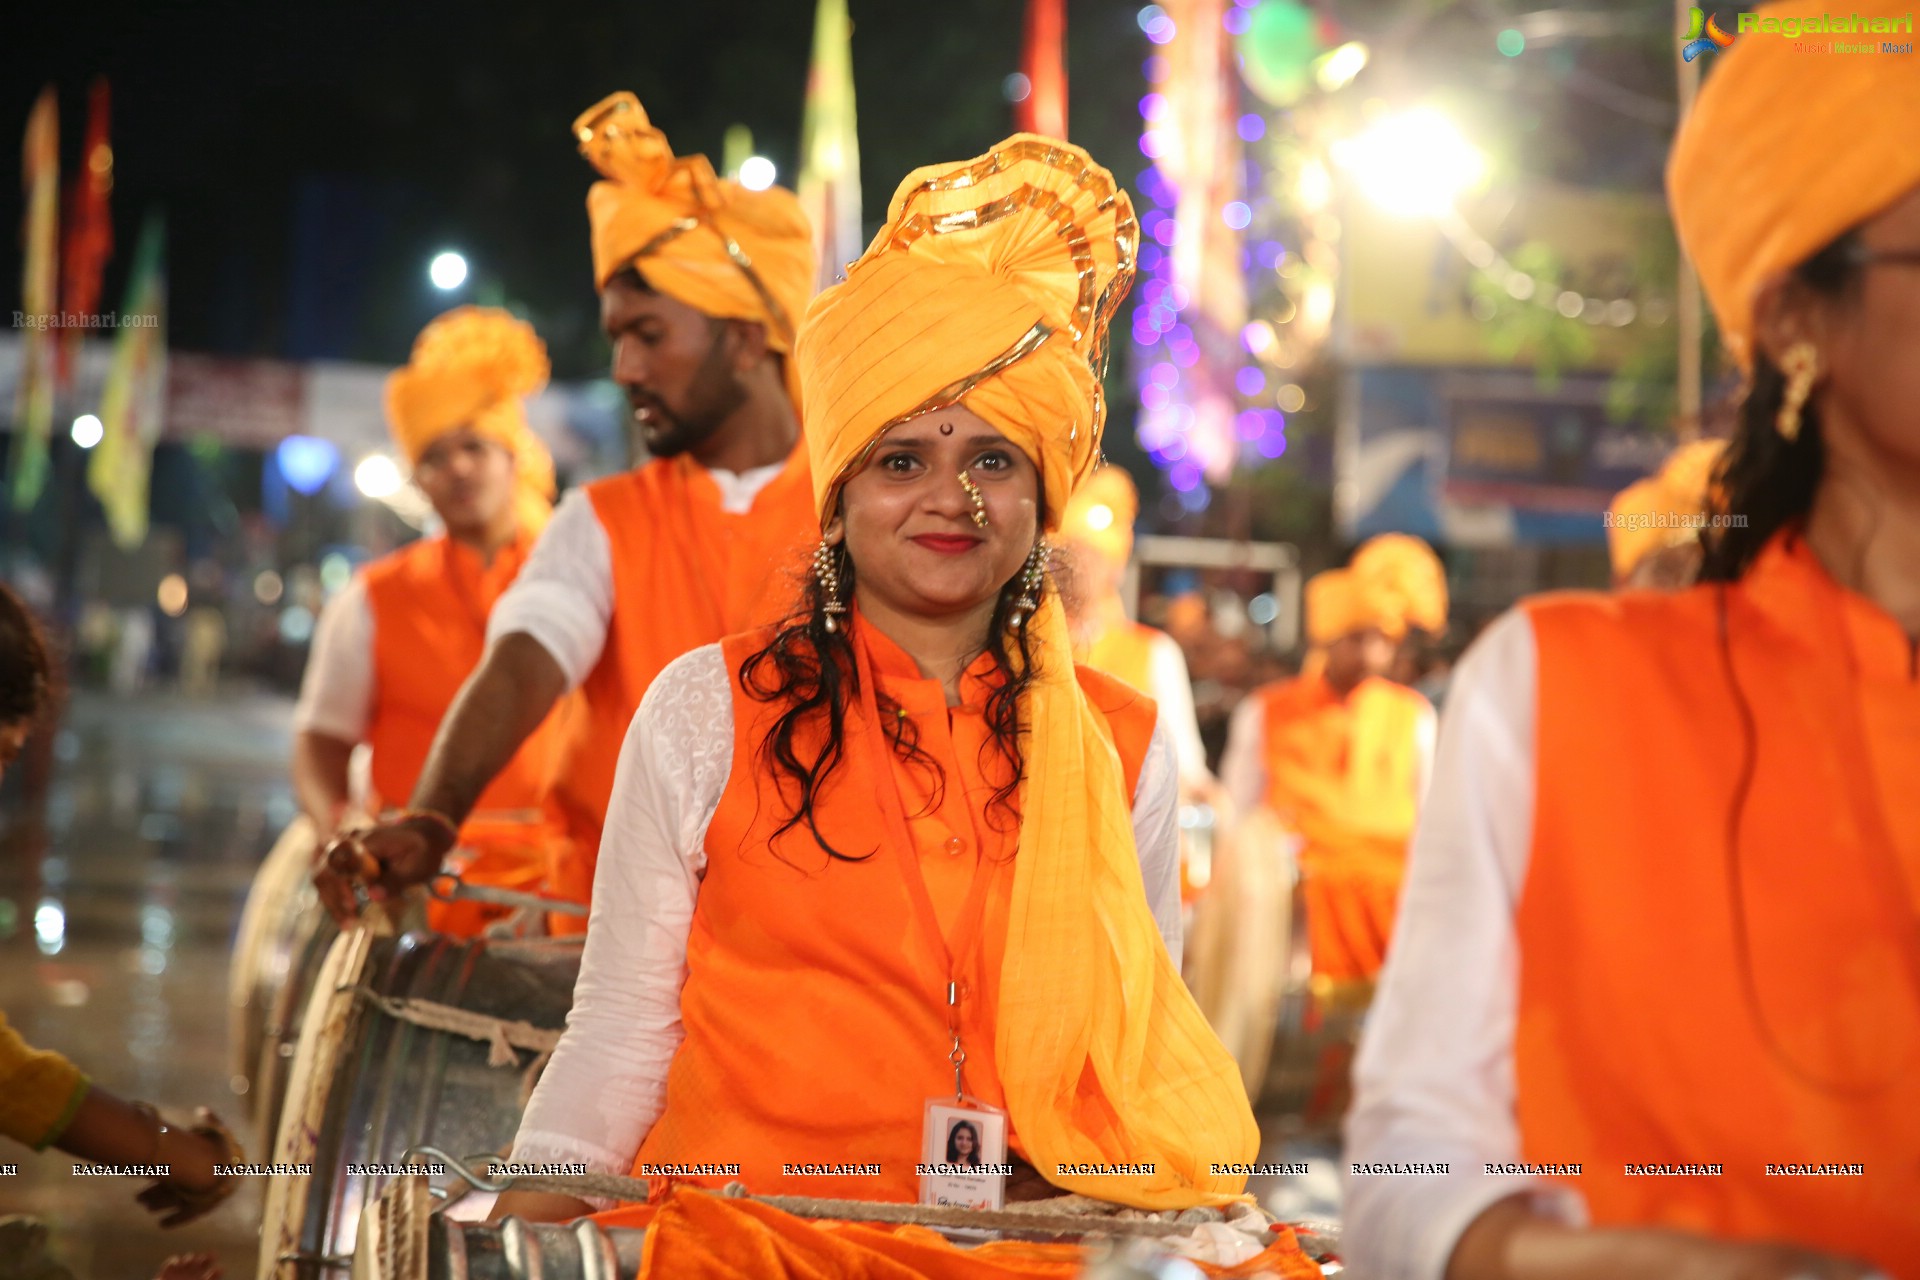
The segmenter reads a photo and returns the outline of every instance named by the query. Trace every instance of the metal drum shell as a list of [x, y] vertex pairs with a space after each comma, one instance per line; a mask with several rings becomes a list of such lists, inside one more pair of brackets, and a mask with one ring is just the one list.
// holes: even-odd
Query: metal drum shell
[[297, 937], [301, 921], [319, 904], [310, 882], [310, 863], [318, 833], [303, 814], [288, 824], [256, 871], [247, 896], [230, 960], [228, 978], [228, 1026], [230, 1083], [236, 1095], [256, 1094], [264, 1039], [288, 976], [297, 969], [303, 941]]
[[[282, 1279], [336, 1277], [353, 1250], [360, 1213], [390, 1179], [383, 1176], [347, 1173], [349, 1164], [401, 1165], [410, 1148], [429, 1145], [466, 1154], [505, 1151], [517, 1129], [534, 1054], [521, 1051], [517, 1066], [489, 1067], [486, 1042], [402, 1022], [354, 995], [356, 985], [385, 997], [417, 999], [559, 1032], [569, 1009], [582, 946], [578, 939], [468, 940], [421, 933], [382, 938], [358, 929], [336, 940], [318, 977], [306, 1013], [272, 1158], [280, 1165], [311, 1164], [311, 1176], [278, 1176], [269, 1183], [259, 1275]], [[456, 1178], [433, 1178], [436, 1185], [453, 1188]]]

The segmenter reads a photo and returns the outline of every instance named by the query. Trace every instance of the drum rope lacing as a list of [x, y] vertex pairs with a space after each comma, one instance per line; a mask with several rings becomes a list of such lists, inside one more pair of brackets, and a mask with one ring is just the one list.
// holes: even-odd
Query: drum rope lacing
[[339, 988], [391, 1017], [422, 1028], [458, 1035], [489, 1045], [488, 1065], [495, 1067], [521, 1067], [518, 1049], [536, 1053], [533, 1069], [543, 1065], [561, 1039], [561, 1031], [537, 1027], [525, 1021], [500, 1018], [428, 1000], [385, 996], [361, 984]]

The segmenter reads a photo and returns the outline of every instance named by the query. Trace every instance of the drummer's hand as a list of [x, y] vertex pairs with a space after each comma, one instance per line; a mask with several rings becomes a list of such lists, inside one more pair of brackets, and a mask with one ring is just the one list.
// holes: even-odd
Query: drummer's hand
[[[169, 1129], [163, 1138], [156, 1162], [168, 1166], [168, 1176], [152, 1183], [136, 1196], [141, 1206], [157, 1217], [162, 1228], [179, 1227], [212, 1211], [231, 1194], [235, 1180], [229, 1175], [223, 1177], [215, 1172], [216, 1165], [245, 1159], [233, 1143], [194, 1129]], [[218, 1125], [218, 1119], [203, 1107], [196, 1112], [196, 1121], [204, 1125]]]
[[452, 846], [446, 835], [433, 824], [403, 819], [340, 835], [328, 845], [313, 879], [323, 904], [338, 924], [345, 928], [357, 919], [361, 909], [354, 887], [363, 885], [370, 899], [378, 901], [396, 897], [412, 886], [426, 883], [441, 870], [443, 857]]

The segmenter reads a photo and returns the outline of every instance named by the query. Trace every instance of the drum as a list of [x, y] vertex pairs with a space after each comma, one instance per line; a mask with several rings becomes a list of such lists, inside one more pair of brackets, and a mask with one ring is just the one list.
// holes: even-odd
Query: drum
[[[337, 1277], [353, 1253], [360, 1213], [398, 1173], [409, 1149], [428, 1145], [463, 1154], [504, 1153], [512, 1141], [537, 1069], [565, 1023], [581, 953], [580, 939], [464, 940], [419, 933], [383, 937], [358, 928], [336, 939], [318, 972], [303, 1020], [273, 1150], [273, 1164], [306, 1170], [274, 1177], [268, 1185], [259, 1276], [285, 1280]], [[442, 1174], [433, 1180], [444, 1188], [454, 1180]]]
[[[321, 905], [311, 879], [316, 830], [302, 815], [290, 823], [259, 868], [248, 895], [230, 963], [228, 983], [230, 1086], [236, 1095], [247, 1097], [258, 1147], [272, 1145], [296, 1042], [315, 975], [339, 932]], [[389, 933], [423, 926], [424, 903], [409, 898], [392, 924], [382, 917], [375, 926]]]

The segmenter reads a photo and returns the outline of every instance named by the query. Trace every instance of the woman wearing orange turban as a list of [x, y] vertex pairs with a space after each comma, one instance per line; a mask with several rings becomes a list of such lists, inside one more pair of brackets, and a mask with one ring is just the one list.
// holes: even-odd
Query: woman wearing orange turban
[[[786, 623], [696, 650], [670, 667], [645, 698], [623, 751], [573, 1018], [523, 1121], [514, 1158], [636, 1173], [656, 1185], [744, 1183], [751, 1192], [912, 1202], [927, 1102], [960, 1093], [1005, 1112], [1015, 1197], [1066, 1190], [1151, 1209], [1232, 1203], [1243, 1186], [1224, 1166], [1252, 1158], [1259, 1138], [1233, 1066], [1180, 983], [1173, 751], [1150, 700], [1073, 662], [1065, 614], [1049, 579], [1047, 538], [1097, 462], [1104, 417], [1098, 372], [1108, 322], [1130, 283], [1136, 223], [1109, 173], [1067, 144], [1019, 134], [976, 161], [917, 170], [903, 182], [869, 251], [811, 307], [796, 346], [820, 537], [803, 609]], [[497, 1208], [558, 1215], [584, 1206], [516, 1197]]]
[[1607, 531], [1613, 576], [1616, 586], [1672, 589], [1691, 585], [1697, 575], [1702, 553], [1701, 534], [1707, 524], [1714, 501], [1711, 476], [1725, 449], [1723, 440], [1699, 440], [1676, 448], [1654, 475], [1629, 486], [1614, 498], [1607, 514]]
[[[1415, 840], [1397, 937], [1359, 1060], [1346, 1237], [1354, 1275], [1424, 1278], [1646, 1276], [1793, 1278], [1920, 1277], [1920, 738], [1920, 147], [1920, 63], [1864, 32], [1911, 29], [1907, 5], [1864, 0], [1834, 18], [1864, 33], [1817, 36], [1819, 42], [1873, 41], [1867, 54], [1809, 54], [1784, 30], [1823, 16], [1813, 3], [1767, 5], [1718, 62], [1675, 143], [1667, 178], [1678, 232], [1749, 380], [1718, 480], [1721, 513], [1746, 519], [1708, 532], [1700, 583], [1683, 591], [1554, 596], [1526, 603], [1494, 624], [1457, 670], [1429, 804]], [[1374, 1177], [1374, 1164], [1446, 1165], [1444, 1177]]]
[[[555, 480], [551, 455], [526, 422], [524, 399], [546, 385], [550, 368], [544, 345], [528, 324], [497, 308], [461, 307], [434, 320], [420, 333], [408, 364], [389, 377], [386, 401], [391, 433], [444, 529], [365, 567], [322, 613], [295, 720], [294, 782], [303, 811], [323, 840], [334, 834], [349, 806], [349, 760], [357, 744], [371, 747], [372, 810], [405, 804], [418, 779], [440, 720], [484, 650], [488, 613], [519, 571], [551, 511]], [[538, 888], [555, 836], [539, 812], [557, 764], [563, 713], [555, 712], [528, 740], [461, 831], [463, 847], [450, 866], [472, 882], [517, 889]], [[471, 935], [500, 912], [463, 904], [433, 904], [429, 921], [440, 930]]]

